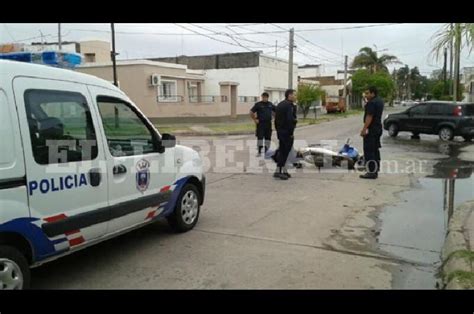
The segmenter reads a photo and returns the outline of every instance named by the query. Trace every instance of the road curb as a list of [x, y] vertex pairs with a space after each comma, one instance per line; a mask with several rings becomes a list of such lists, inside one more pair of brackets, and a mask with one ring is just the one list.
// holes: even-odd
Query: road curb
[[469, 238], [470, 234], [474, 232], [474, 226], [467, 225], [474, 216], [474, 201], [469, 201], [462, 204], [455, 209], [448, 225], [447, 235], [441, 253], [442, 262], [441, 271], [443, 289], [474, 289], [474, 271], [473, 267], [474, 253], [470, 248]]

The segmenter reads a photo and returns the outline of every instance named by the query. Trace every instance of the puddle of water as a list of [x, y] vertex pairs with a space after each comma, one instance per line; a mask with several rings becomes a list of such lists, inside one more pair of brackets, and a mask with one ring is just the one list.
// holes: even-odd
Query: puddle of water
[[378, 239], [379, 249], [391, 255], [425, 265], [418, 267], [402, 267], [399, 274], [394, 275], [393, 288], [413, 289], [434, 289], [436, 285], [436, 274], [441, 262], [440, 257], [440, 252], [445, 240], [447, 225], [454, 209], [463, 202], [474, 199], [474, 178], [471, 174], [473, 166], [451, 158], [440, 162], [435, 167], [433, 175], [419, 180], [419, 185], [411, 190], [401, 193], [399, 203], [393, 206], [389, 206], [383, 209], [379, 217], [381, 224], [381, 231]]

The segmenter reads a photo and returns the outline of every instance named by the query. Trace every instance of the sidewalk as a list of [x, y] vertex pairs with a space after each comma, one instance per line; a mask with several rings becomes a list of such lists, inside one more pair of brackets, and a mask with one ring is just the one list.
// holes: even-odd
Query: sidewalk
[[468, 201], [456, 208], [450, 221], [448, 228], [448, 233], [442, 251], [442, 257], [443, 263], [441, 269], [443, 284], [445, 289], [474, 289], [474, 201]]

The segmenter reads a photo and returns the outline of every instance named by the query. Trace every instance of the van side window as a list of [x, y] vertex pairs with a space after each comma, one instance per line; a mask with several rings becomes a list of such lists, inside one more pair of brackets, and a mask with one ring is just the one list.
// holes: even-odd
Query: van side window
[[97, 149], [96, 136], [89, 107], [85, 98], [81, 93], [74, 92], [29, 89], [24, 93], [25, 105], [34, 159], [37, 163], [42, 165], [58, 163], [75, 162], [95, 159], [98, 153]]
[[410, 109], [410, 114], [415, 115], [422, 115], [426, 114], [427, 106], [426, 104], [421, 104], [416, 106], [415, 106]]
[[429, 114], [432, 115], [451, 115], [453, 110], [453, 106], [446, 104], [438, 103], [434, 103], [430, 105], [430, 109]]
[[116, 157], [123, 156], [127, 156], [140, 155], [159, 151], [155, 146], [155, 135], [152, 129], [134, 109], [131, 105], [121, 100], [115, 98], [104, 96], [98, 96], [97, 102], [109, 148], [111, 155]]

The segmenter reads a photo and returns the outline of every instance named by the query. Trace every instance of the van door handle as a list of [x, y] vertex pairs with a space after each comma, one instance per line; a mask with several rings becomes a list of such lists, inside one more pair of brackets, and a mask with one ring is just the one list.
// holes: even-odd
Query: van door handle
[[113, 167], [113, 173], [114, 175], [123, 174], [127, 172], [127, 168], [122, 164], [118, 165], [117, 165]]
[[101, 180], [101, 176], [100, 169], [98, 168], [94, 168], [89, 171], [89, 181], [91, 186], [95, 187], [100, 185]]

